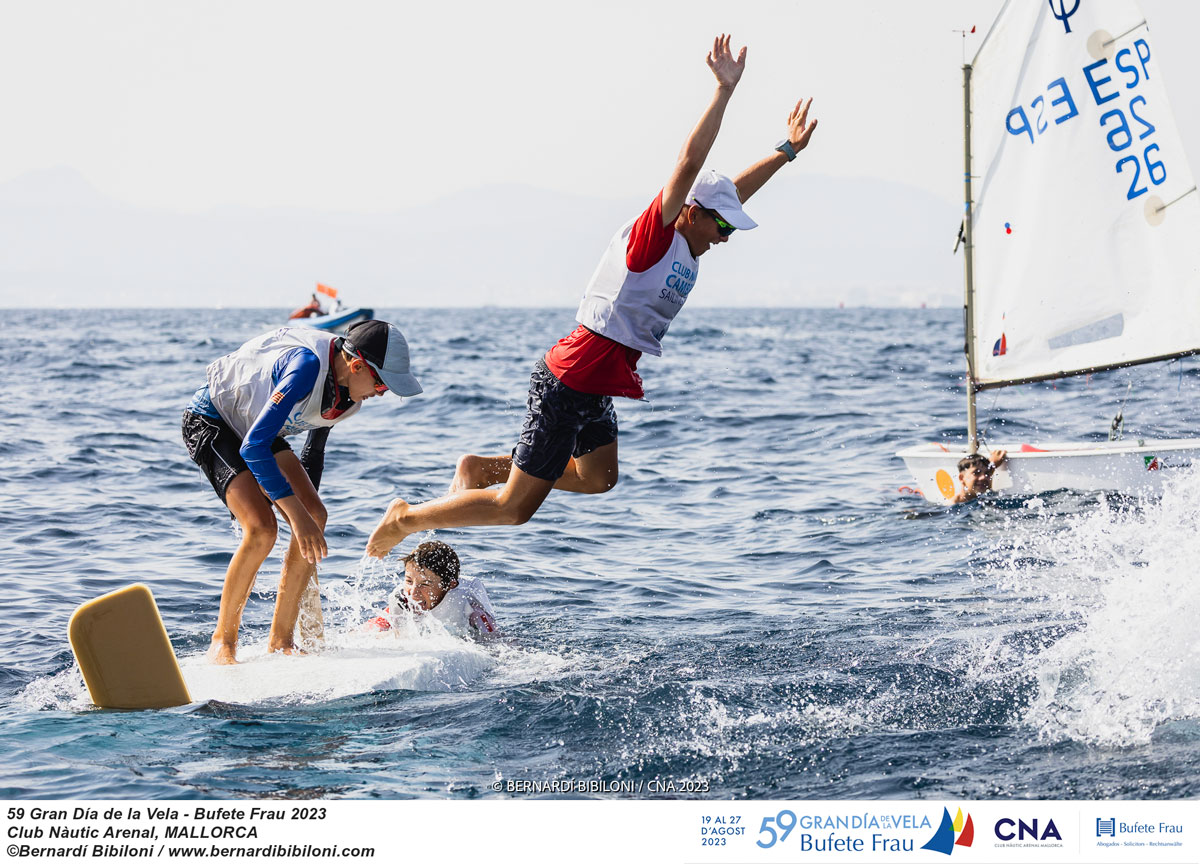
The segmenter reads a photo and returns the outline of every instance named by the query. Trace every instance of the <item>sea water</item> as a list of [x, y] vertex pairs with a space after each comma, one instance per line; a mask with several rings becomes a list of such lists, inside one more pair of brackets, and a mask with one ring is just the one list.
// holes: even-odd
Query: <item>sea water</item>
[[[309, 657], [268, 656], [265, 646], [286, 530], [260, 573], [245, 613], [239, 666], [214, 668], [204, 659], [236, 530], [180, 441], [179, 416], [211, 360], [282, 322], [286, 310], [8, 310], [0, 344], [0, 566], [5, 577], [0, 616], [0, 795], [31, 798], [346, 797], [496, 797], [495, 780], [601, 780], [602, 798], [655, 778], [708, 798], [1179, 798], [1200, 794], [1200, 606], [1194, 563], [1200, 555], [1200, 477], [1180, 470], [1158, 500], [1063, 492], [944, 508], [900, 490], [912, 484], [894, 450], [922, 440], [961, 441], [964, 413], [959, 310], [724, 310], [687, 308], [665, 340], [665, 357], [642, 359], [647, 401], [619, 400], [621, 483], [604, 496], [554, 493], [528, 525], [435, 531], [402, 543], [438, 538], [457, 548], [467, 575], [483, 579], [498, 614], [503, 638], [480, 646], [422, 626], [384, 633], [363, 630], [399, 579], [397, 559], [363, 560], [366, 537], [393, 496], [419, 502], [444, 492], [460, 453], [507, 454], [519, 434], [529, 373], [538, 355], [573, 327], [571, 310], [379, 310], [407, 333], [423, 395], [374, 399], [330, 436], [323, 485], [330, 556], [320, 566], [328, 645]], [[980, 414], [989, 439], [1028, 442], [1102, 439], [1123, 399], [1127, 438], [1196, 434], [1197, 363], [1190, 361], [981, 395]], [[196, 702], [165, 711], [119, 712], [92, 708], [66, 639], [66, 622], [76, 605], [137, 580], [152, 587]]]

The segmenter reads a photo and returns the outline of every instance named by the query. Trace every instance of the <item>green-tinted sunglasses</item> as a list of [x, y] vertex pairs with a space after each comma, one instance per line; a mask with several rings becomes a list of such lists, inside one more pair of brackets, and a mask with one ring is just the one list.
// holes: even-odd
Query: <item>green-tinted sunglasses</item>
[[717, 226], [719, 235], [723, 237], [728, 237], [737, 229], [722, 219], [716, 211], [708, 208], [704, 208], [707, 213], [713, 218]]

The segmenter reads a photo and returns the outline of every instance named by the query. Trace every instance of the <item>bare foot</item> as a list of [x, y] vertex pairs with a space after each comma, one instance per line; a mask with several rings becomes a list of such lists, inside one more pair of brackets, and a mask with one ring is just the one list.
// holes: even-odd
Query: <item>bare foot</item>
[[236, 656], [236, 645], [229, 645], [221, 641], [214, 639], [210, 645], [207, 655], [209, 662], [218, 665], [233, 665], [237, 663]]
[[382, 559], [400, 542], [411, 532], [407, 531], [402, 523], [409, 508], [409, 504], [398, 498], [392, 501], [383, 517], [369, 538], [366, 552], [372, 557]]
[[287, 642], [271, 640], [268, 646], [268, 653], [281, 653], [291, 656], [304, 656], [307, 652], [300, 649], [290, 640], [286, 641]]

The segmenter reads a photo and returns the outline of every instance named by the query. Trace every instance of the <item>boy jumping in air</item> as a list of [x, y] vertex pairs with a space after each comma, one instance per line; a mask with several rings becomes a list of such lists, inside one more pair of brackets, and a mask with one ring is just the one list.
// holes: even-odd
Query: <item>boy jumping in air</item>
[[668, 181], [646, 210], [622, 226], [608, 244], [576, 314], [580, 326], [537, 361], [531, 377], [526, 416], [519, 441], [511, 456], [462, 456], [447, 496], [413, 506], [398, 498], [392, 502], [367, 543], [367, 553], [381, 559], [408, 534], [435, 528], [526, 523], [554, 488], [581, 493], [603, 493], [614, 487], [618, 480], [617, 423], [612, 397], [642, 398], [644, 390], [635, 366], [643, 353], [661, 356], [661, 340], [697, 282], [700, 256], [738, 231], [757, 227], [741, 206], [808, 144], [818, 121], [808, 121], [810, 98], [797, 103], [787, 117], [787, 134], [769, 154], [732, 179], [702, 168], [719, 130], [725, 109], [744, 70], [746, 48], [734, 58], [727, 35], [717, 37], [705, 61], [718, 82], [715, 93], [685, 143]]

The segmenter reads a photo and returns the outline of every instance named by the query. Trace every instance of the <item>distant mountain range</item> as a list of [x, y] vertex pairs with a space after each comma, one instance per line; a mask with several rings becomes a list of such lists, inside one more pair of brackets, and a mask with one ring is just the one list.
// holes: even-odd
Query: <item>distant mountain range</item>
[[[648, 190], [645, 200], [588, 198], [522, 186], [490, 186], [452, 195], [433, 203], [373, 216], [290, 209], [219, 208], [197, 215], [137, 208], [104, 197], [74, 170], [62, 168], [27, 175], [0, 185], [0, 306], [47, 307], [290, 307], [304, 303], [318, 280], [339, 288], [348, 303], [386, 308], [410, 306], [575, 306], [612, 232], [647, 204], [657, 190]], [[761, 228], [738, 234], [702, 259], [703, 278], [690, 303], [708, 306], [933, 306], [961, 304], [961, 258], [951, 255], [960, 207], [905, 184], [794, 173], [777, 177], [746, 206]]]

